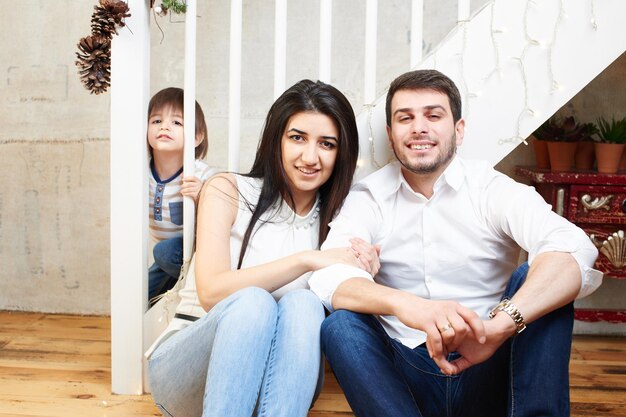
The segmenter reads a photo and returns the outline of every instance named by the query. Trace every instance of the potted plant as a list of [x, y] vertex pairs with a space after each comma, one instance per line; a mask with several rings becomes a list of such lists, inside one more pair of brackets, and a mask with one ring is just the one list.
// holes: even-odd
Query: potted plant
[[552, 116], [537, 129], [533, 134], [539, 141], [546, 141], [550, 163], [550, 166], [553, 171], [570, 171], [574, 166], [575, 156], [577, 145], [582, 127], [578, 124], [573, 116], [562, 118], [558, 116]]
[[597, 121], [598, 131], [596, 136], [598, 140], [595, 144], [595, 149], [598, 166], [598, 172], [605, 173], [616, 173], [619, 167], [620, 161], [626, 145], [626, 118], [618, 119], [612, 118], [610, 122], [603, 117], [599, 117]]
[[579, 134], [578, 144], [575, 156], [575, 167], [580, 170], [592, 170], [595, 162], [595, 149], [593, 136], [598, 133], [598, 129], [595, 123], [589, 122], [587, 123], [581, 124], [581, 128]]
[[531, 143], [533, 144], [534, 151], [537, 168], [544, 169], [550, 169], [550, 164], [547, 145], [547, 141], [541, 137], [537, 135], [537, 132], [541, 127], [534, 132], [530, 136], [532, 139]]

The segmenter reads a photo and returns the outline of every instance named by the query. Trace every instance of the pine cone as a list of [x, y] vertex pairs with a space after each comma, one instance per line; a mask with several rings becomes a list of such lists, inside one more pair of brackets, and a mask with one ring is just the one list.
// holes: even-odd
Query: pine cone
[[97, 35], [111, 39], [114, 34], [118, 34], [117, 27], [124, 27], [125, 25], [124, 19], [130, 16], [128, 4], [121, 0], [99, 0], [100, 4], [99, 6], [94, 6], [95, 11], [94, 12], [91, 20], [92, 34]]
[[111, 44], [109, 39], [95, 35], [91, 35], [81, 39], [77, 45], [79, 50], [76, 54], [77, 58], [76, 65], [79, 69], [79, 73], [81, 80], [85, 87], [93, 94], [99, 94], [107, 91], [108, 87], [110, 86]]

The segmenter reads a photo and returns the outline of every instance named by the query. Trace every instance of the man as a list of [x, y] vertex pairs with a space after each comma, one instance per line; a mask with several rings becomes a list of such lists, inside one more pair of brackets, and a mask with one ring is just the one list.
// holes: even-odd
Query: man
[[[380, 247], [380, 269], [374, 277], [359, 269], [336, 264], [312, 274], [310, 285], [331, 312], [322, 327], [322, 343], [326, 356], [356, 416], [396, 417], [413, 416], [569, 416], [568, 368], [573, 320], [573, 299], [592, 293], [601, 283], [602, 275], [591, 268], [598, 252], [583, 231], [554, 213], [534, 190], [499, 173], [483, 162], [463, 160], [455, 154], [463, 139], [465, 124], [461, 116], [461, 97], [451, 79], [434, 70], [418, 70], [401, 75], [390, 86], [386, 103], [387, 133], [397, 160], [354, 185], [322, 248], [345, 246], [355, 236]], [[517, 268], [520, 247], [529, 252], [529, 263]], [[376, 268], [379, 260], [367, 250], [359, 255]]]

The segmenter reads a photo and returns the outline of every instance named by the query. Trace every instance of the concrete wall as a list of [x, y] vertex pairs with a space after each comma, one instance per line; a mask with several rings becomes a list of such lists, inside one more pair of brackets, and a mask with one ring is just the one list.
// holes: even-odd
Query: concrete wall
[[[1, 0], [0, 31], [2, 42], [0, 50], [0, 134], [0, 161], [4, 170], [5, 185], [0, 192], [0, 309], [93, 314], [108, 314], [110, 301], [109, 276], [109, 95], [91, 96], [79, 82], [74, 64], [77, 41], [90, 32], [89, 22], [95, 2], [24, 0], [17, 9], [9, 0]], [[229, 5], [224, 0], [199, 1], [198, 20], [197, 97], [207, 116], [210, 143], [208, 163], [224, 169], [227, 153], [228, 61]], [[241, 169], [246, 170], [252, 161], [263, 118], [272, 101], [273, 81], [273, 0], [249, 0], [244, 2]], [[366, 3], [361, 0], [334, 1], [332, 83], [345, 92], [357, 112], [362, 108], [363, 23]], [[290, 0], [288, 8], [287, 85], [303, 78], [317, 78], [319, 30], [317, 1]], [[378, 51], [378, 93], [383, 94], [390, 80], [409, 67], [409, 0], [387, 0], [379, 3], [379, 46], [388, 45]], [[152, 19], [152, 93], [168, 86], [183, 86], [184, 25], [178, 16]], [[425, 2], [425, 49], [432, 49], [456, 22], [456, 0]], [[590, 85], [584, 97], [600, 97], [617, 91], [615, 84], [626, 67], [626, 59], [622, 57], [607, 73], [610, 80]], [[574, 104], [582, 112], [589, 108], [614, 112], [617, 108], [626, 109], [624, 102], [584, 98]], [[505, 169], [531, 157], [523, 145], [500, 165]], [[473, 2], [473, 10], [486, 2], [482, 0]]]
[[[74, 63], [77, 41], [90, 33], [90, 18], [96, 1], [67, 1], [24, 0], [19, 7], [7, 0], [1, 0], [0, 31], [2, 45], [0, 49], [0, 158], [4, 172], [5, 184], [0, 193], [0, 309], [95, 314], [108, 314], [110, 301], [109, 276], [109, 94], [91, 95], [81, 86]], [[197, 98], [205, 110], [210, 134], [209, 164], [226, 169], [227, 140], [229, 2], [220, 0], [198, 2], [198, 65]], [[263, 119], [272, 101], [273, 84], [273, 1], [269, 0], [244, 1], [241, 170], [249, 169]], [[361, 89], [365, 3], [360, 0], [335, 1], [333, 28], [335, 35], [332, 82], [344, 91], [358, 111], [362, 105]], [[290, 0], [288, 7], [288, 86], [303, 78], [316, 78], [318, 70], [319, 4], [308, 0]], [[378, 54], [378, 91], [382, 93], [391, 77], [408, 68], [409, 0], [382, 1], [379, 11], [379, 43], [392, 43]], [[152, 93], [168, 86], [183, 86], [184, 25], [180, 16], [153, 17], [152, 26]], [[426, 22], [425, 48], [431, 48], [456, 22], [456, 0], [426, 6], [426, 12], [438, 20]]]

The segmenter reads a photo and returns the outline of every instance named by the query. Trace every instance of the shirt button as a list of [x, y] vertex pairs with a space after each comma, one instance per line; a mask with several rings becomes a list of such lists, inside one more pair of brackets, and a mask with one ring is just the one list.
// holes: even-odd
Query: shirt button
[[425, 282], [428, 284], [432, 283], [432, 280], [430, 276], [428, 276], [425, 278]]

